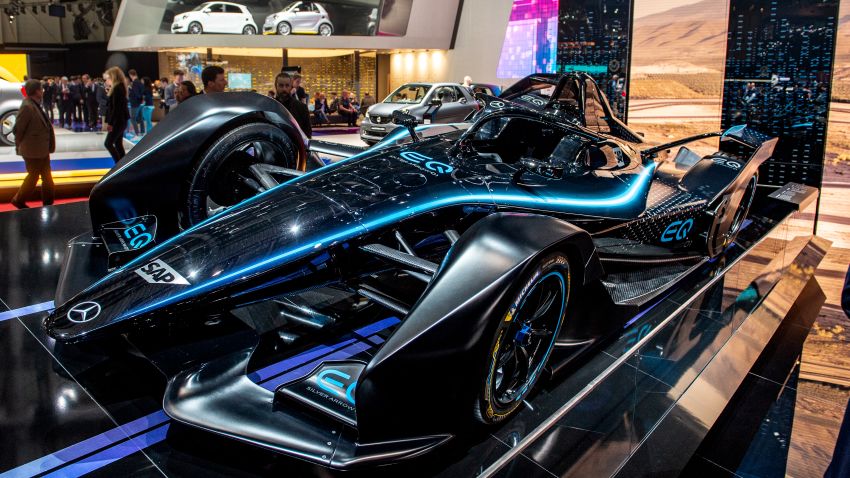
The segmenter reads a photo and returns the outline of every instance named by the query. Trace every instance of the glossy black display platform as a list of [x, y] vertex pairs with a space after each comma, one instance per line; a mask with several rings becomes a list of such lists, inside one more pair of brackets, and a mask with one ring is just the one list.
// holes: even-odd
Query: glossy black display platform
[[[807, 325], [823, 299], [812, 275], [827, 245], [811, 236], [811, 223], [799, 220], [792, 206], [761, 197], [737, 243], [721, 258], [698, 271], [594, 354], [554, 376], [518, 415], [495, 430], [471, 430], [441, 450], [406, 464], [365, 472], [369, 476], [520, 476], [674, 476], [684, 469], [724, 474], [708, 467], [717, 462], [706, 443], [728, 443], [727, 435], [740, 435], [739, 414], [744, 409], [752, 418], [767, 411], [741, 407], [755, 402], [747, 397], [775, 397], [789, 373], [788, 360], [772, 360], [781, 351], [784, 357], [799, 352]], [[0, 320], [0, 477], [15, 476], [241, 476], [329, 476], [330, 471], [170, 422], [160, 409], [165, 378], [150, 362], [120, 343], [96, 348], [60, 346], [46, 337], [39, 324], [50, 307], [66, 241], [90, 227], [85, 203], [0, 214], [0, 298], [3, 309]], [[724, 466], [735, 468], [732, 452]]]

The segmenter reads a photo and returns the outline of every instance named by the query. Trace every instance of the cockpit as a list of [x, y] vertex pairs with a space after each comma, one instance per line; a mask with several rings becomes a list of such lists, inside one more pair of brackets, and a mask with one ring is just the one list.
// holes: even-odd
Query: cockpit
[[626, 168], [631, 164], [633, 156], [630, 151], [623, 151], [628, 147], [612, 140], [600, 141], [592, 135], [578, 132], [526, 116], [497, 115], [481, 122], [468, 133], [466, 144], [475, 154], [493, 163], [513, 164], [525, 159], [533, 159], [564, 169], [565, 174], [579, 175], [594, 171], [614, 171]]

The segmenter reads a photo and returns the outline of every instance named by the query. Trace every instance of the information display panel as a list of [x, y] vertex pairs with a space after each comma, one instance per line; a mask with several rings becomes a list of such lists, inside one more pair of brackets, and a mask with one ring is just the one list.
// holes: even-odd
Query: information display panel
[[748, 124], [766, 133], [780, 138], [773, 156], [760, 170], [760, 183], [779, 186], [791, 182], [821, 187], [838, 15], [838, 0], [731, 0], [730, 9], [723, 97], [722, 127], [726, 128], [740, 124]]
[[633, 8], [633, 0], [561, 0], [559, 10], [557, 62], [558, 72], [581, 71], [589, 73], [604, 90], [614, 110], [620, 119], [625, 121], [628, 107], [628, 72], [630, 61], [630, 48]]

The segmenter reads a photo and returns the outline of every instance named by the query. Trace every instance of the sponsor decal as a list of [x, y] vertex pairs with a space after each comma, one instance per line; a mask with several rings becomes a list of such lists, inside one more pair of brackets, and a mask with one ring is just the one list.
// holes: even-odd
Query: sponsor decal
[[159, 260], [153, 260], [134, 271], [149, 283], [155, 284], [186, 285], [191, 285], [188, 281], [175, 270], [164, 262]]
[[421, 166], [430, 171], [440, 174], [449, 174], [455, 170], [451, 165], [441, 162], [417, 152], [404, 152], [399, 155], [405, 160], [416, 165]]
[[96, 302], [91, 301], [87, 301], [76, 304], [69, 310], [66, 315], [71, 322], [78, 323], [86, 323], [98, 317], [102, 309], [100, 305]]
[[742, 164], [740, 162], [726, 158], [716, 157], [711, 160], [716, 164], [738, 171], [742, 168]]
[[546, 102], [543, 100], [539, 98], [529, 95], [524, 95], [520, 97], [520, 99], [521, 100], [528, 102], [537, 106], [545, 106]]
[[693, 219], [688, 219], [684, 221], [674, 221], [667, 226], [661, 236], [661, 242], [671, 242], [675, 240], [678, 241], [684, 240], [688, 236], [694, 225]]
[[123, 232], [124, 237], [129, 240], [129, 244], [132, 249], [139, 249], [145, 247], [153, 240], [153, 236], [148, 232], [144, 223], [139, 223], [127, 228]]
[[317, 385], [324, 390], [340, 398], [345, 400], [351, 405], [355, 405], [354, 395], [353, 395], [357, 382], [346, 383], [352, 379], [350, 375], [341, 371], [333, 369], [328, 369], [317, 375]]

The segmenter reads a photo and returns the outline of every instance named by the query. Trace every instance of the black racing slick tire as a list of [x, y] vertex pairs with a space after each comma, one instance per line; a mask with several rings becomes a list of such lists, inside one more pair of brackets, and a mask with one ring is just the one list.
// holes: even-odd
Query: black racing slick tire
[[567, 256], [561, 253], [553, 253], [542, 257], [522, 282], [508, 310], [499, 318], [500, 322], [488, 352], [485, 371], [473, 412], [473, 418], [480, 423], [495, 424], [502, 422], [516, 411], [535, 386], [553, 349], [567, 312], [571, 285], [570, 266]]
[[194, 225], [238, 203], [263, 192], [266, 188], [251, 166], [258, 164], [271, 164], [296, 170], [298, 162], [298, 151], [294, 143], [284, 131], [273, 125], [260, 122], [253, 122], [235, 128], [223, 134], [200, 154], [188, 176], [179, 213], [180, 226], [185, 229]]

